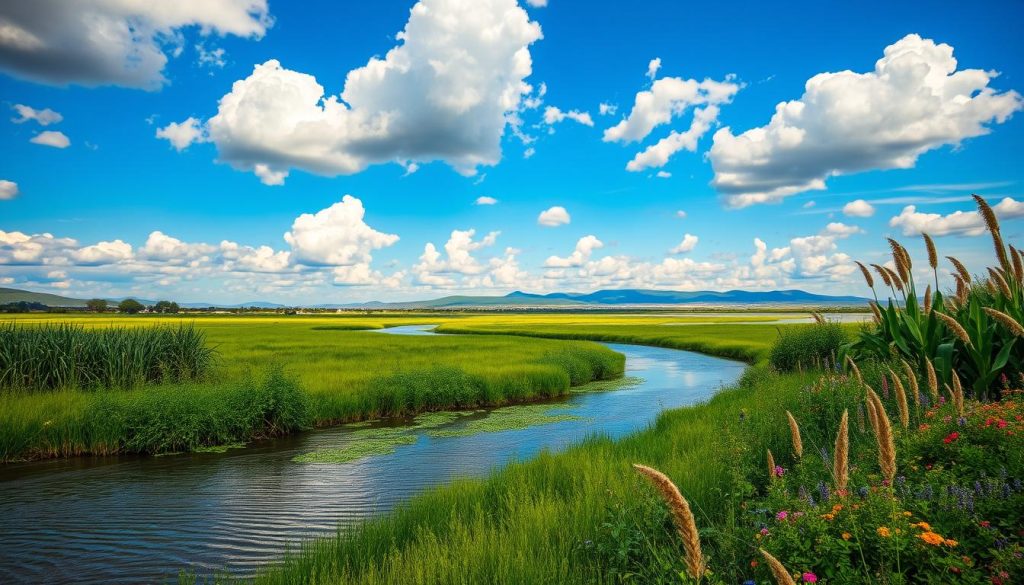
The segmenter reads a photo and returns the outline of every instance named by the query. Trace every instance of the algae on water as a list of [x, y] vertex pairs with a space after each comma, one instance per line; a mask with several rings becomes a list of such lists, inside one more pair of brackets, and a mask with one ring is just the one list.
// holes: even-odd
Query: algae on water
[[296, 456], [291, 461], [298, 463], [345, 463], [375, 455], [387, 455], [395, 452], [397, 446], [414, 444], [418, 439], [417, 435], [409, 434], [393, 434], [389, 436], [374, 438], [361, 438], [339, 448], [323, 449]]
[[565, 409], [564, 405], [537, 404], [505, 407], [492, 410], [486, 417], [469, 420], [460, 425], [454, 425], [450, 428], [428, 430], [426, 434], [432, 438], [461, 437], [474, 435], [478, 433], [525, 429], [530, 427], [574, 420], [581, 420], [585, 417], [564, 413], [554, 413], [554, 411]]
[[640, 385], [645, 381], [644, 378], [636, 376], [626, 376], [620, 378], [605, 380], [594, 381], [583, 385], [572, 387], [570, 393], [579, 393], [602, 392], [621, 390]]

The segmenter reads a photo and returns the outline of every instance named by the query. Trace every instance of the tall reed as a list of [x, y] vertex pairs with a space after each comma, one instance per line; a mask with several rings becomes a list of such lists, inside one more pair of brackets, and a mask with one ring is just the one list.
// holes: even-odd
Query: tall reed
[[669, 507], [676, 529], [683, 542], [685, 550], [685, 559], [689, 575], [696, 580], [701, 579], [707, 568], [706, 562], [702, 552], [697, 528], [694, 516], [687, 501], [676, 486], [667, 476], [653, 468], [639, 464], [633, 464], [634, 468], [654, 485], [662, 498]]

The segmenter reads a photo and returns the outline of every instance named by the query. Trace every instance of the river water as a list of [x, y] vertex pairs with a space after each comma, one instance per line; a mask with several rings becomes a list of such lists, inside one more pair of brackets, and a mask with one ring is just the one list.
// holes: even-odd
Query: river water
[[[159, 583], [174, 579], [183, 568], [204, 576], [223, 569], [245, 577], [310, 537], [332, 535], [336, 530], [387, 511], [425, 489], [459, 477], [480, 476], [512, 460], [529, 458], [544, 449], [558, 450], [599, 432], [616, 438], [647, 426], [665, 409], [694, 404], [737, 380], [745, 367], [741, 363], [678, 350], [607, 343], [610, 348], [626, 355], [626, 375], [641, 377], [643, 382], [619, 390], [576, 394], [553, 403], [552, 414], [567, 413], [580, 418], [516, 430], [435, 439], [420, 431], [415, 444], [399, 446], [394, 453], [340, 464], [293, 463], [295, 455], [343, 446], [354, 440], [352, 427], [334, 427], [263, 442], [228, 452], [147, 457], [82, 458], [0, 466], [0, 583]], [[425, 334], [426, 327], [407, 327], [390, 329], [391, 334]], [[395, 426], [409, 421], [387, 421], [377, 424]]]

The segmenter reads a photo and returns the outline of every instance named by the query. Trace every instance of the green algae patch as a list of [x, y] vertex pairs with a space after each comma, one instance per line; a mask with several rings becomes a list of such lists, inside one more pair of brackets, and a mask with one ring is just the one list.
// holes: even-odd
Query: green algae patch
[[298, 463], [334, 464], [351, 462], [371, 456], [387, 455], [394, 453], [398, 446], [414, 444], [419, 439], [416, 435], [402, 434], [394, 434], [389, 436], [374, 438], [364, 438], [358, 439], [340, 448], [323, 449], [307, 453], [294, 457], [292, 461]]
[[427, 435], [432, 438], [463, 437], [488, 432], [497, 432], [511, 430], [519, 430], [537, 426], [577, 420], [583, 420], [583, 417], [566, 413], [557, 413], [553, 411], [565, 409], [564, 405], [551, 405], [540, 404], [505, 407], [490, 411], [486, 417], [467, 421], [463, 424], [457, 425], [453, 428], [428, 430]]
[[203, 446], [194, 448], [193, 451], [199, 453], [224, 453], [231, 449], [240, 449], [246, 447], [246, 443], [238, 442], [219, 445]]
[[570, 388], [571, 393], [580, 393], [603, 392], [622, 390], [641, 385], [645, 382], [644, 378], [636, 376], [628, 376], [620, 378], [607, 380], [596, 381]]

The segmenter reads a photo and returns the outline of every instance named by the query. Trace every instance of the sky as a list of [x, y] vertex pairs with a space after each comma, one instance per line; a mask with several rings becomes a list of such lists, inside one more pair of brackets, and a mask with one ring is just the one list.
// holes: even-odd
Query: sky
[[422, 299], [447, 295], [641, 288], [675, 290], [798, 289], [827, 294], [869, 294], [854, 261], [886, 263], [889, 237], [901, 239], [915, 256], [917, 278], [930, 280], [920, 233], [933, 235], [942, 255], [956, 255], [975, 271], [989, 265], [991, 248], [969, 195], [980, 193], [996, 208], [1007, 240], [1017, 242], [1024, 226], [1024, 71], [1021, 2], [861, 2], [855, 7], [826, 2], [570, 2], [566, 0], [444, 0], [361, 2], [246, 0], [181, 0], [170, 4], [126, 0], [0, 2], [0, 285], [81, 298], [134, 296], [185, 302], [313, 304]]

